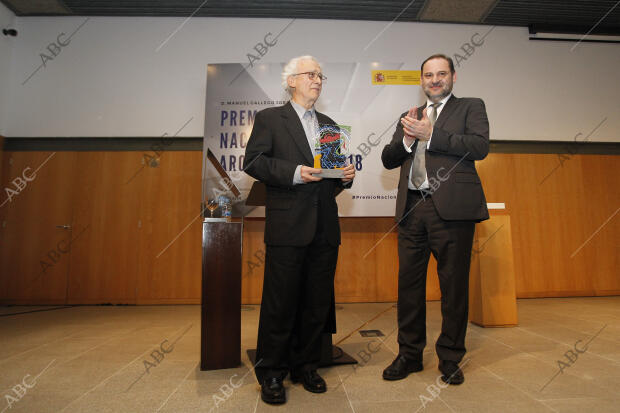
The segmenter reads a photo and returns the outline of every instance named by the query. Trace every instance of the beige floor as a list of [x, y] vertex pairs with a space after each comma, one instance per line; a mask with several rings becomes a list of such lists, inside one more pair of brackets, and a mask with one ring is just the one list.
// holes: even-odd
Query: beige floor
[[[519, 300], [520, 327], [487, 330], [470, 324], [467, 339], [468, 352], [462, 364], [466, 379], [462, 386], [443, 388], [433, 385], [438, 378], [437, 360], [432, 343], [425, 351], [424, 370], [396, 383], [381, 380], [381, 370], [392, 361], [396, 352], [396, 309], [389, 303], [339, 305], [337, 313], [339, 331], [334, 341], [341, 340], [381, 312], [387, 311], [363, 328], [381, 330], [387, 337], [383, 344], [376, 338], [363, 338], [356, 332], [342, 342], [341, 347], [360, 361], [358, 367], [344, 366], [319, 370], [328, 383], [328, 393], [319, 395], [311, 394], [286, 380], [289, 403], [280, 407], [267, 406], [259, 400], [259, 388], [250, 370], [245, 350], [255, 346], [259, 306], [247, 306], [242, 313], [242, 332], [243, 366], [237, 369], [203, 372], [199, 370], [200, 315], [198, 306], [78, 307], [11, 315], [6, 314], [45, 309], [40, 307], [0, 307], [0, 385], [1, 391], [0, 412], [260, 412], [264, 411], [327, 412], [616, 412], [620, 410], [620, 297]], [[436, 339], [440, 325], [439, 302], [428, 304], [428, 334], [430, 344]], [[162, 345], [165, 349], [177, 339], [174, 348], [156, 363], [150, 354]]]

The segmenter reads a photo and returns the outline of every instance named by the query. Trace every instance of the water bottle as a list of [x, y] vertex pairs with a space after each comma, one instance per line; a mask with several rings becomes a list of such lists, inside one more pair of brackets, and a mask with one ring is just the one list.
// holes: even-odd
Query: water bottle
[[218, 202], [220, 206], [221, 210], [221, 214], [222, 218], [226, 218], [227, 221], [231, 221], [232, 215], [232, 207], [230, 199], [227, 197], [223, 195], [219, 197]]

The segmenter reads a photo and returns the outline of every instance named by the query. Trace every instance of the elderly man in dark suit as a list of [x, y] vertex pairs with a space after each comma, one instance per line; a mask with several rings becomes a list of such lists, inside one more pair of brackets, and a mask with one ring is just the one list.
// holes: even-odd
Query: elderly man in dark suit
[[451, 94], [456, 75], [452, 59], [443, 55], [433, 55], [423, 62], [421, 68], [421, 85], [428, 101], [421, 109], [415, 107], [402, 114], [391, 142], [385, 146], [381, 156], [386, 169], [401, 168], [396, 207], [396, 218], [398, 225], [399, 276], [398, 281], [398, 333], [399, 353], [394, 362], [383, 371], [383, 378], [387, 380], [403, 380], [409, 373], [423, 370], [423, 351], [426, 344], [426, 276], [430, 252], [436, 258], [441, 292], [442, 328], [435, 346], [443, 381], [450, 384], [461, 384], [465, 379], [458, 364], [465, 354], [465, 338], [468, 319], [468, 292], [470, 257], [475, 223], [489, 218], [485, 198], [474, 161], [485, 159], [489, 149], [489, 126], [484, 102], [477, 98], [457, 98]]
[[334, 278], [340, 241], [338, 210], [335, 197], [342, 188], [351, 184], [355, 174], [353, 164], [344, 168], [344, 177], [339, 179], [321, 178], [319, 169], [313, 169], [314, 144], [319, 125], [336, 124], [333, 120], [314, 109], [314, 104], [319, 97], [325, 77], [318, 62], [312, 56], [302, 56], [291, 60], [283, 69], [283, 85], [292, 98], [286, 105], [266, 109], [257, 113], [245, 153], [244, 171], [266, 185], [266, 210], [265, 233], [266, 255], [263, 291], [259, 325], [256, 361], [256, 374], [261, 386], [262, 400], [273, 405], [286, 402], [283, 380], [290, 370], [292, 382], [301, 381], [306, 390], [316, 393], [326, 392], [326, 383], [316, 371], [321, 353], [321, 334], [334, 323]]

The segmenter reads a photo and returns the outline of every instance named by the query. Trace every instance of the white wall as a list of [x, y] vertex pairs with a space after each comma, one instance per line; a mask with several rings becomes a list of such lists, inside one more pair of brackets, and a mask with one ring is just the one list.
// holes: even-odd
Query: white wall
[[[6, 119], [7, 104], [9, 96], [9, 79], [11, 55], [11, 50], [16, 38], [2, 35], [0, 31], [0, 135], [7, 134]], [[11, 28], [14, 23], [15, 16], [10, 10], [0, 3], [0, 30], [6, 28]]]
[[[292, 21], [287, 19], [182, 18], [90, 18], [59, 53], [26, 82], [22, 84], [42, 63], [40, 55], [50, 43], [65, 39], [85, 21], [84, 17], [31, 17], [15, 19], [19, 37], [13, 40], [15, 45], [11, 59], [10, 100], [5, 130], [6, 136], [159, 136], [166, 132], [172, 134], [193, 115], [194, 119], [179, 136], [201, 136], [203, 132], [206, 68], [207, 63], [247, 62], [246, 54], [270, 31], [274, 36]], [[571, 53], [572, 43], [529, 41], [526, 28], [497, 27], [457, 70], [458, 78], [454, 91], [457, 96], [476, 96], [485, 99], [490, 119], [492, 139], [553, 140], [571, 141], [581, 131], [581, 140], [607, 116], [606, 121], [587, 139], [593, 141], [620, 141], [620, 135], [620, 45], [580, 43]], [[300, 54], [312, 54], [324, 62], [404, 62], [403, 69], [417, 69], [426, 56], [439, 51], [453, 56], [476, 33], [484, 34], [491, 27], [485, 26], [421, 23], [395, 23], [386, 28], [388, 22], [299, 20], [293, 22], [260, 62], [281, 62]], [[394, 106], [394, 117], [407, 109]], [[412, 104], [419, 100], [419, 94], [413, 89]], [[172, 34], [171, 38], [157, 52], [159, 46]], [[383, 30], [376, 40], [366, 47]]]

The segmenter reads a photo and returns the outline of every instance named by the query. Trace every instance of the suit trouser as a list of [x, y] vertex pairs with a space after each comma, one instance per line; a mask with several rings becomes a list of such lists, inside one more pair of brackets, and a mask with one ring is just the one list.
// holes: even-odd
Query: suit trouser
[[336, 266], [338, 253], [338, 246], [329, 245], [318, 232], [310, 245], [301, 247], [275, 246], [267, 246], [266, 252], [264, 281], [259, 323], [256, 362], [256, 375], [259, 383], [266, 377], [285, 377], [290, 370], [309, 370], [316, 369], [321, 356], [321, 338], [331, 311]]
[[427, 268], [431, 251], [436, 260], [441, 294], [441, 309], [442, 319], [441, 332], [436, 343], [436, 351], [440, 360], [461, 361], [465, 353], [465, 338], [468, 319], [468, 296], [470, 257], [475, 225], [474, 221], [445, 221], [437, 213], [432, 199], [428, 196], [423, 197], [416, 191], [408, 191], [406, 212], [411, 211], [399, 224], [398, 231], [399, 276], [398, 281], [398, 331], [399, 354], [409, 359], [421, 360], [426, 341], [426, 288]]

